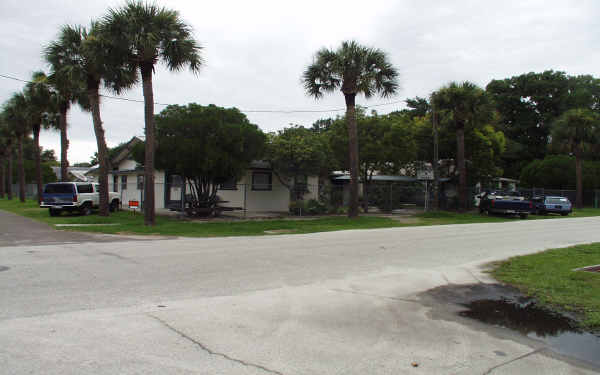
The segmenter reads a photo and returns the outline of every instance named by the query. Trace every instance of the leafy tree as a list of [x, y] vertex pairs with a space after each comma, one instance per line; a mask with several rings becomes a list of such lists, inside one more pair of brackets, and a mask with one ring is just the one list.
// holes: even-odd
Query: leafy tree
[[116, 48], [111, 45], [112, 40], [107, 36], [103, 36], [97, 23], [92, 23], [89, 30], [81, 26], [72, 26], [66, 25], [62, 27], [57, 41], [53, 42], [49, 48], [52, 52], [54, 66], [59, 67], [61, 72], [69, 72], [73, 79], [78, 81], [85, 85], [87, 98], [92, 116], [98, 151], [100, 192], [99, 197], [99, 216], [109, 216], [108, 187], [108, 172], [110, 167], [104, 129], [102, 125], [100, 110], [100, 97], [99, 92], [101, 84], [118, 94], [135, 83], [137, 78], [135, 70], [121, 54], [115, 53]]
[[212, 105], [204, 106], [192, 103], [186, 106], [172, 105], [164, 109], [156, 118], [156, 164], [158, 168], [183, 176], [193, 198], [192, 206], [199, 212], [213, 209], [217, 203], [217, 193], [220, 185], [233, 178], [239, 178], [252, 162], [263, 155], [266, 137], [256, 125], [250, 123], [244, 114], [234, 108], [226, 109]]
[[154, 160], [155, 131], [154, 120], [154, 106], [152, 78], [156, 63], [163, 61], [170, 71], [178, 71], [187, 66], [192, 72], [198, 72], [202, 64], [200, 53], [201, 48], [193, 38], [190, 27], [182, 21], [178, 12], [139, 1], [129, 1], [121, 9], [109, 9], [108, 14], [102, 19], [102, 28], [112, 41], [112, 45], [119, 48], [112, 52], [124, 56], [132, 67], [141, 73], [144, 101], [146, 150], [144, 162], [145, 174], [144, 195], [146, 199], [145, 213], [145, 225], [155, 225]]
[[295, 194], [292, 196], [294, 200], [301, 198], [306, 188], [304, 177], [312, 175], [322, 175], [327, 174], [330, 157], [327, 141], [324, 135], [306, 128], [297, 126], [288, 127], [275, 133], [268, 134], [268, 139], [265, 158], [270, 163], [274, 173], [278, 178], [282, 184]]
[[[407, 164], [415, 161], [417, 145], [415, 141], [413, 124], [409, 118], [398, 116], [381, 116], [373, 111], [370, 116], [366, 116], [360, 109], [357, 118], [357, 130], [360, 158], [359, 168], [360, 178], [363, 183], [363, 203], [365, 212], [368, 212], [369, 192], [373, 176], [377, 172], [396, 173]], [[349, 141], [344, 118], [340, 118], [333, 123], [329, 136], [331, 148], [341, 168], [347, 168], [350, 162], [346, 152]]]
[[356, 120], [355, 99], [357, 94], [362, 94], [368, 99], [376, 93], [385, 98], [396, 93], [398, 86], [397, 78], [398, 74], [383, 51], [363, 46], [354, 41], [344, 41], [336, 51], [325, 48], [317, 51], [313, 63], [308, 66], [301, 77], [307, 94], [317, 99], [321, 98], [325, 93], [333, 92], [340, 89], [345, 97], [346, 107], [346, 116], [348, 135], [350, 183], [350, 206], [348, 212], [348, 217], [358, 217], [358, 185], [359, 151]]
[[507, 152], [503, 155], [505, 176], [518, 178], [522, 168], [533, 159], [543, 159], [546, 154], [551, 132], [551, 124], [566, 110], [576, 108], [588, 108], [595, 111], [600, 110], [600, 80], [589, 75], [575, 76], [568, 76], [563, 72], [549, 70], [541, 73], [528, 73], [501, 80], [493, 80], [487, 85], [486, 90], [491, 96], [500, 115], [500, 129], [507, 137]]
[[334, 119], [330, 118], [326, 118], [328, 119], [321, 119], [317, 120], [312, 124], [311, 131], [318, 133], [323, 133], [327, 132], [330, 128], [334, 121]]
[[440, 115], [447, 117], [446, 125], [451, 127], [456, 137], [456, 164], [459, 176], [459, 194], [460, 210], [467, 210], [467, 173], [465, 160], [465, 131], [471, 129], [481, 126], [491, 120], [492, 114], [492, 109], [486, 92], [471, 82], [466, 82], [460, 83], [453, 82], [436, 91], [432, 96], [432, 103], [434, 108]]
[[567, 150], [575, 155], [576, 163], [576, 208], [583, 208], [582, 155], [587, 144], [592, 143], [598, 139], [600, 128], [600, 116], [596, 113], [588, 109], [572, 109], [567, 111], [554, 122], [552, 133], [552, 142], [563, 145]]

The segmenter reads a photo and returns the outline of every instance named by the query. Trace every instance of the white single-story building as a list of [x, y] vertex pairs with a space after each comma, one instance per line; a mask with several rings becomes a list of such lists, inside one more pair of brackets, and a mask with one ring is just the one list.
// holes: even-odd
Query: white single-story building
[[[277, 177], [267, 161], [253, 161], [250, 166], [236, 182], [232, 180], [225, 184], [221, 185], [217, 194], [223, 202], [220, 206], [249, 211], [260, 212], [289, 212], [290, 191]], [[144, 141], [134, 136], [127, 144], [119, 154], [110, 161], [113, 168], [109, 173], [109, 190], [120, 193], [122, 205], [127, 206], [129, 201], [143, 202], [144, 168], [133, 159], [131, 154], [134, 146]], [[180, 176], [163, 171], [156, 170], [154, 174], [155, 192], [155, 208], [161, 209], [177, 208], [181, 206], [182, 190], [183, 184]], [[306, 180], [307, 192], [302, 197], [306, 200], [319, 198], [319, 182], [317, 176], [307, 176]], [[97, 174], [97, 168], [90, 170], [89, 174]]]

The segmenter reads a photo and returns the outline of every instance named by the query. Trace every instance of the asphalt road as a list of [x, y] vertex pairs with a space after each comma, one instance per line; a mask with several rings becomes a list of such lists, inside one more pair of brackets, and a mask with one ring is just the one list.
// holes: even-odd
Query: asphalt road
[[[592, 365], [553, 353], [540, 342], [506, 330], [457, 319], [451, 305], [438, 309], [423, 293], [440, 285], [492, 282], [480, 266], [491, 261], [550, 248], [600, 241], [600, 218], [570, 219], [335, 232], [300, 235], [198, 239], [140, 240], [55, 231], [0, 211], [0, 372], [10, 374], [44, 373], [49, 374], [382, 374], [413, 373], [432, 374], [597, 373]], [[34, 232], [50, 239], [32, 238]]]

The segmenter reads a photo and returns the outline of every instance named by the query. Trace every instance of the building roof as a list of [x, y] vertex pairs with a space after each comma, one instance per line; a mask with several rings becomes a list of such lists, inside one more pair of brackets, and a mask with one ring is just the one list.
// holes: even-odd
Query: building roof
[[[73, 176], [76, 180], [84, 182], [90, 181], [90, 178], [85, 175], [93, 168], [85, 167], [68, 167], [68, 173]], [[56, 176], [59, 181], [63, 180], [61, 173], [61, 169], [58, 165], [53, 167], [51, 167]]]

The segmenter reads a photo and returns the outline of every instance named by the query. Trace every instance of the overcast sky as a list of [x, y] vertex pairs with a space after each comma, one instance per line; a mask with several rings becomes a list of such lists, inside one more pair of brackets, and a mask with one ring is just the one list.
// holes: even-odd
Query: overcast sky
[[[383, 49], [400, 73], [401, 90], [395, 98], [356, 99], [359, 105], [372, 105], [400, 101], [417, 96], [425, 96], [450, 81], [470, 80], [484, 87], [492, 79], [500, 79], [532, 71], [537, 72], [549, 69], [562, 70], [572, 75], [591, 74], [600, 78], [600, 2], [596, 0], [484, 1], [379, 1], [327, 1], [222, 1], [172, 0], [157, 3], [179, 11], [183, 19], [193, 27], [195, 37], [203, 47], [202, 53], [206, 63], [198, 76], [188, 72], [170, 73], [160, 66], [154, 78], [154, 98], [158, 103], [185, 104], [192, 102], [251, 110], [324, 110], [345, 108], [342, 93], [334, 93], [318, 101], [306, 96], [300, 83], [300, 75], [320, 47], [336, 48], [343, 40], [354, 39], [363, 44]], [[41, 56], [41, 49], [56, 37], [60, 26], [64, 24], [88, 25], [90, 21], [103, 15], [108, 7], [119, 7], [124, 1], [102, 0], [87, 1], [77, 0], [1, 0], [0, 5], [0, 73], [28, 80], [34, 70], [48, 69]], [[136, 135], [143, 135], [143, 104], [103, 98], [101, 109], [108, 145], [114, 146]], [[88, 161], [96, 149], [91, 116], [75, 107], [69, 114], [70, 162]], [[249, 119], [266, 131], [280, 129], [292, 123], [310, 126], [316, 119], [335, 116], [344, 112], [306, 113], [247, 113]], [[12, 93], [22, 89], [23, 83], [0, 78], [0, 103], [6, 101]], [[41, 137], [42, 147], [54, 149], [59, 156], [59, 133], [47, 131]], [[377, 107], [378, 112], [385, 113], [405, 107], [401, 102]], [[121, 95], [127, 98], [142, 99], [141, 85]], [[158, 105], [154, 107], [157, 114], [163, 107]]]

